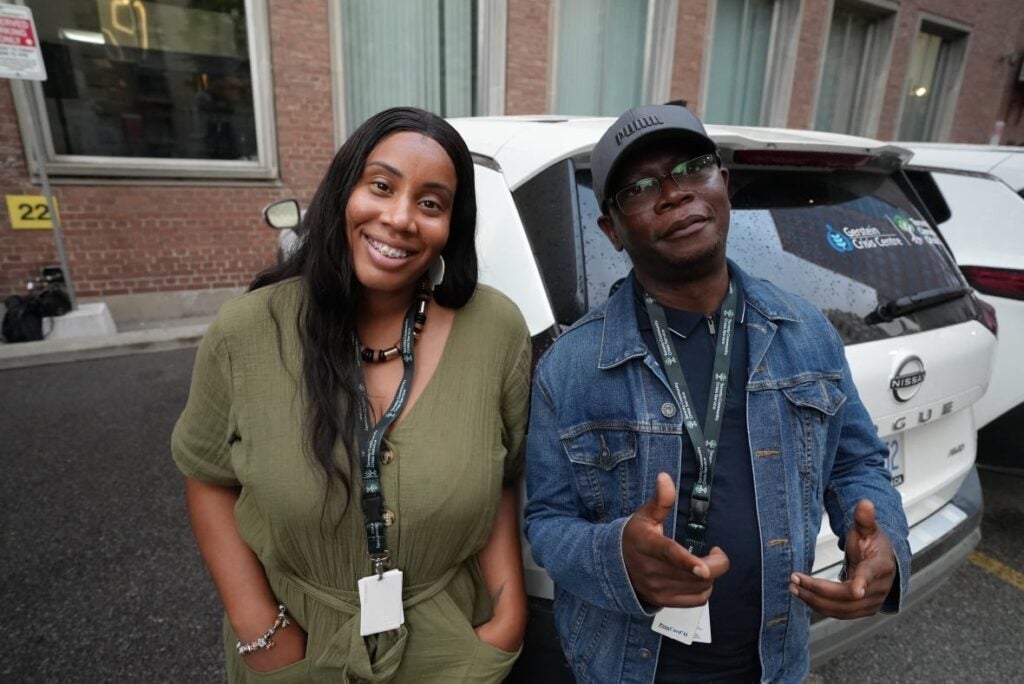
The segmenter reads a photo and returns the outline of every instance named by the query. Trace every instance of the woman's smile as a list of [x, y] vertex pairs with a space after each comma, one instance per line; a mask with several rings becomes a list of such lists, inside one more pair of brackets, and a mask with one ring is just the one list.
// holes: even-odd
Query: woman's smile
[[415, 255], [417, 252], [413, 250], [406, 250], [388, 244], [382, 241], [376, 240], [363, 234], [363, 237], [373, 250], [385, 257], [394, 260], [403, 260]]

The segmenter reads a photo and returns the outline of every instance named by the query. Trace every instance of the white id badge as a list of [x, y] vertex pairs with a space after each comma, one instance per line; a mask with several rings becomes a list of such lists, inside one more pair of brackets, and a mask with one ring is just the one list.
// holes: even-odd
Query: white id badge
[[711, 643], [710, 613], [708, 604], [694, 608], [664, 608], [656, 614], [652, 626], [652, 630], [688, 645], [692, 643]]
[[692, 608], [679, 608], [669, 607], [663, 608], [655, 614], [652, 624], [652, 630], [663, 635], [688, 645], [694, 641], [700, 620], [706, 609], [706, 605]]
[[696, 628], [693, 639], [694, 643], [711, 643], [711, 638], [710, 615], [709, 604], [705, 604]]
[[361, 608], [361, 622], [360, 629], [361, 637], [396, 629], [404, 623], [404, 609], [402, 603], [402, 572], [397, 569], [385, 571], [382, 576], [374, 575], [361, 578], [358, 582]]

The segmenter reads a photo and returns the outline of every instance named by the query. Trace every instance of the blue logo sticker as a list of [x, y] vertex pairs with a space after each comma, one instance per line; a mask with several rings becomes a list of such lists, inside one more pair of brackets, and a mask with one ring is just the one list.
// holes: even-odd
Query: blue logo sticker
[[855, 249], [851, 239], [843, 233], [835, 231], [834, 227], [830, 224], [826, 224], [827, 230], [826, 239], [829, 245], [836, 251], [840, 253], [854, 251]]

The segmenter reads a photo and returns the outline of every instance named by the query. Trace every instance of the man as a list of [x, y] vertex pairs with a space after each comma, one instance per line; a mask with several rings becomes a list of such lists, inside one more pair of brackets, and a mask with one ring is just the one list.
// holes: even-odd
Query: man
[[[905, 513], [884, 469], [885, 449], [858, 397], [838, 334], [814, 306], [742, 271], [725, 257], [730, 215], [728, 175], [700, 121], [683, 106], [640, 106], [621, 115], [591, 153], [594, 190], [603, 212], [598, 224], [616, 249], [626, 251], [635, 269], [606, 303], [587, 314], [553, 344], [536, 369], [528, 440], [526, 530], [534, 557], [555, 581], [555, 624], [575, 676], [580, 682], [801, 681], [808, 671], [809, 609], [840, 619], [897, 611], [909, 578], [910, 559]], [[810, 577], [823, 507], [845, 551], [846, 564], [839, 582]]]

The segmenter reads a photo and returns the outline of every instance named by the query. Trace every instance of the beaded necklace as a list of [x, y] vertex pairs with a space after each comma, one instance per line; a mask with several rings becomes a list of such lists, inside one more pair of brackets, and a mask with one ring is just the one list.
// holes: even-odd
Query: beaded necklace
[[[413, 304], [415, 308], [413, 334], [413, 342], [418, 341], [426, 322], [426, 310], [432, 294], [430, 287], [424, 283], [417, 288], [416, 298]], [[364, 362], [381, 363], [400, 357], [403, 351], [400, 346], [401, 338], [394, 345], [386, 349], [379, 350], [368, 347], [359, 342], [360, 348], [360, 357]]]

